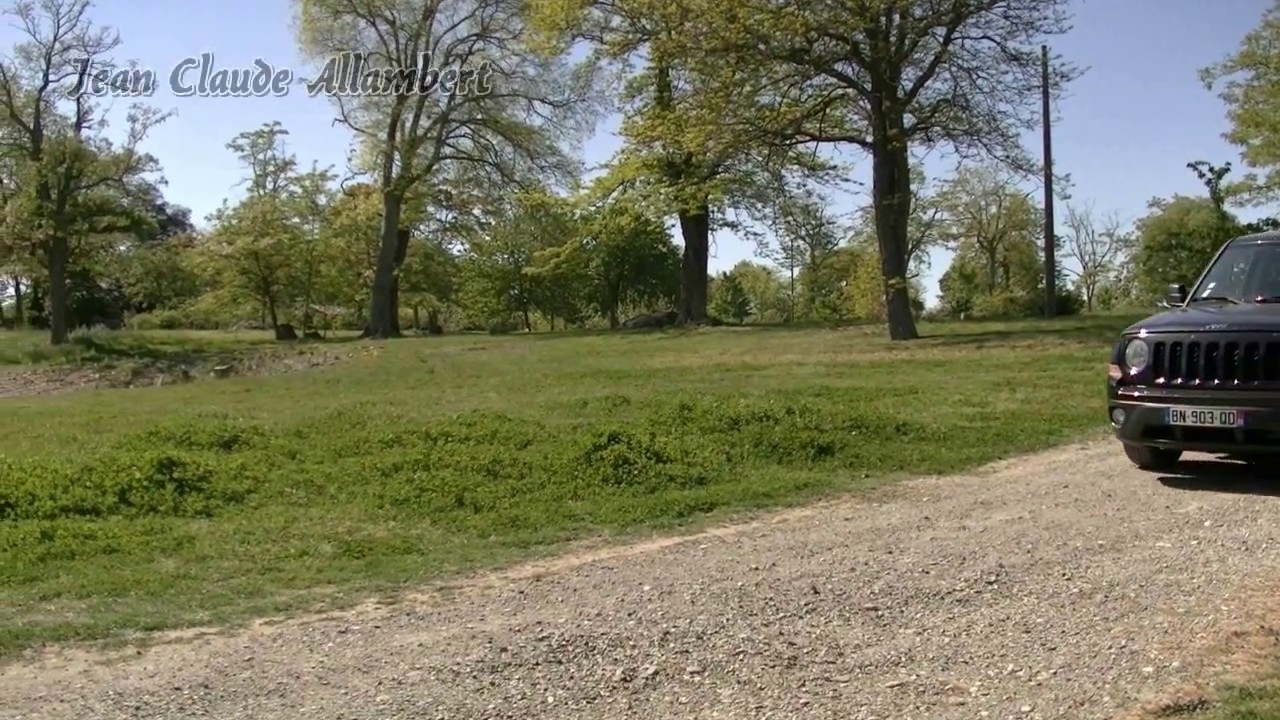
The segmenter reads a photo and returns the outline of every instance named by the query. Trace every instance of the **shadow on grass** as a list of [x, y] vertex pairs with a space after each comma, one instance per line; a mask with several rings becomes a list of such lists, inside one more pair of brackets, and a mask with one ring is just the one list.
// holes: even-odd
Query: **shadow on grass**
[[361, 340], [358, 336], [342, 336], [320, 339], [303, 339], [287, 341], [277, 341], [267, 338], [261, 340], [213, 342], [189, 341], [179, 338], [150, 338], [134, 336], [117, 337], [93, 335], [72, 336], [68, 344], [74, 351], [64, 354], [63, 360], [76, 364], [88, 365], [126, 361], [186, 363], [229, 359], [250, 352], [277, 349], [349, 344]]
[[1280, 497], [1280, 469], [1275, 469], [1280, 460], [1279, 454], [1277, 460], [1270, 463], [1268, 469], [1264, 471], [1260, 464], [1251, 464], [1221, 460], [1215, 461], [1184, 461], [1178, 464], [1176, 470], [1160, 476], [1157, 480], [1167, 487], [1178, 490]]
[[921, 339], [944, 345], [968, 345], [1015, 342], [1021, 340], [1032, 340], [1049, 338], [1102, 343], [1116, 341], [1123, 329], [1142, 317], [1125, 315], [1065, 318], [1051, 320], [1010, 322], [1006, 324], [982, 321], [958, 321], [945, 324], [946, 332], [922, 334]]
[[[970, 320], [966, 321], [921, 322], [920, 341], [945, 345], [977, 345], [1049, 338], [1085, 342], [1107, 343], [1116, 340], [1123, 329], [1147, 315], [1143, 314], [1100, 314], [1073, 316], [1051, 319]], [[883, 323], [859, 321], [830, 321], [806, 320], [793, 322], [749, 323], [744, 324], [726, 323], [716, 326], [671, 326], [659, 328], [577, 329], [509, 334], [537, 341], [553, 340], [568, 337], [598, 337], [655, 334], [672, 338], [679, 338], [709, 327], [736, 332], [759, 333], [775, 333], [829, 331], [859, 332], [877, 336], [887, 334]]]
[[551, 340], [569, 337], [606, 337], [648, 335], [660, 335], [666, 337], [677, 338], [708, 329], [714, 329], [756, 333], [775, 332], [798, 332], [830, 330], [865, 329], [871, 331], [881, 331], [884, 325], [877, 323], [838, 323], [818, 321], [798, 321], [793, 323], [780, 322], [762, 323], [747, 323], [741, 324], [726, 322], [719, 325], [706, 325], [624, 328], [611, 329], [607, 328], [575, 329], [537, 332], [528, 334], [516, 332], [508, 335], [526, 337], [532, 340]]

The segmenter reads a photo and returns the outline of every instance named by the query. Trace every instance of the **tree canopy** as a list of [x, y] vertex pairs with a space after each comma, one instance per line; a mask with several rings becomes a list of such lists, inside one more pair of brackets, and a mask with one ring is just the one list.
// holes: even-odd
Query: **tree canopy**
[[[64, 343], [77, 326], [262, 327], [284, 339], [352, 328], [374, 337], [473, 330], [501, 332], [657, 323], [883, 322], [891, 338], [909, 341], [922, 317], [1003, 317], [1043, 312], [1044, 234], [1039, 164], [1022, 139], [1041, 124], [1041, 45], [1069, 30], [1068, 0], [818, 0], [808, 3], [623, 0], [296, 0], [296, 40], [322, 91], [353, 68], [364, 92], [327, 92], [319, 102], [352, 137], [346, 167], [328, 167], [289, 151], [289, 127], [273, 120], [218, 140], [242, 168], [243, 181], [202, 224], [165, 195], [161, 163], [144, 150], [148, 132], [168, 115], [144, 106], [131, 108], [125, 133], [104, 133], [105, 104], [62, 92], [85, 55], [108, 67], [124, 42], [113, 30], [94, 24], [91, 0], [42, 0], [8, 5], [22, 36], [0, 67], [0, 323], [46, 328], [53, 343]], [[1132, 222], [1098, 199], [1067, 202], [1055, 228], [1057, 312], [1149, 306], [1170, 282], [1191, 282], [1226, 238], [1280, 224], [1266, 217], [1245, 223], [1240, 212], [1275, 201], [1280, 148], [1277, 4], [1229, 55], [1203, 70], [1202, 80], [1221, 95], [1243, 166], [1186, 158], [1205, 192], [1157, 198]], [[597, 168], [584, 167], [583, 144], [607, 113], [618, 113], [620, 149]], [[1081, 74], [1066, 58], [1050, 57], [1051, 100]], [[939, 276], [938, 297], [926, 297], [926, 277]]]

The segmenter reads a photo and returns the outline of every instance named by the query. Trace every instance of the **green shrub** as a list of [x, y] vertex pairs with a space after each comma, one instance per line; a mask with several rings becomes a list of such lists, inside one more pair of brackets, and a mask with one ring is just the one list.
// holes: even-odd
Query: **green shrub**
[[200, 455], [169, 450], [115, 450], [77, 464], [66, 464], [48, 460], [29, 461], [1, 460], [0, 468], [0, 520], [54, 520], [76, 518], [139, 517], [153, 516], [176, 517], [209, 517], [224, 508], [240, 504], [248, 498], [252, 490], [245, 467], [238, 463], [220, 463]]
[[693, 442], [682, 442], [676, 437], [660, 435], [651, 428], [640, 430], [615, 428], [592, 433], [574, 458], [572, 466], [580, 480], [590, 484], [622, 489], [634, 489], [650, 493], [705, 485], [717, 471], [717, 465], [706, 461], [712, 458], [689, 447]]

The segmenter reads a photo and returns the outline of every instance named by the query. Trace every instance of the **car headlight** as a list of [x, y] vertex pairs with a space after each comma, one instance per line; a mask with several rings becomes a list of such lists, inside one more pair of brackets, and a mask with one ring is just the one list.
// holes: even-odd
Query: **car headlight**
[[1147, 342], [1141, 339], [1134, 339], [1127, 344], [1124, 354], [1124, 361], [1127, 368], [1133, 373], [1139, 372], [1146, 367], [1150, 360], [1150, 348]]

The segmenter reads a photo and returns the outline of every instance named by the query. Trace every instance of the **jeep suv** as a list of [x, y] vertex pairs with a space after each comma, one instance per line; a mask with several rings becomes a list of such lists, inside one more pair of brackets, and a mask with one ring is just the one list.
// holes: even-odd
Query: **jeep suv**
[[1209, 452], [1254, 461], [1280, 451], [1280, 230], [1235, 237], [1221, 247], [1189, 294], [1183, 285], [1170, 285], [1166, 310], [1126, 327], [1110, 358], [1108, 386], [1109, 414], [1116, 435], [1131, 462], [1143, 469], [1160, 470], [1174, 467], [1184, 451]]

